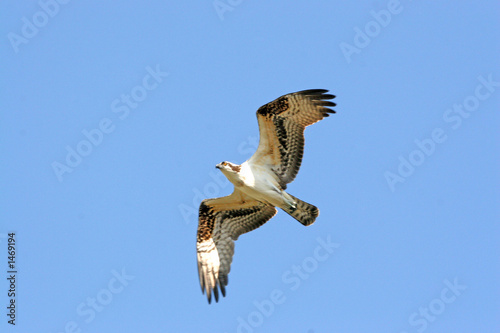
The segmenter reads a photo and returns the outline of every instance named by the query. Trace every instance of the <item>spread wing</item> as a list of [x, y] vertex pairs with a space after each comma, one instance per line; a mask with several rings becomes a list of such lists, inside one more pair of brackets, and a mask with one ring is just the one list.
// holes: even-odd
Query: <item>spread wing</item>
[[271, 166], [278, 178], [282, 188], [286, 190], [286, 185], [294, 180], [300, 167], [303, 155], [304, 145], [304, 131], [306, 127], [319, 121], [336, 111], [328, 108], [337, 104], [327, 100], [334, 99], [335, 95], [327, 94], [328, 90], [317, 89], [315, 90], [306, 90], [285, 95], [259, 108], [257, 112], [260, 134], [260, 141], [256, 152], [249, 160], [249, 164], [267, 165]]
[[258, 228], [274, 216], [277, 210], [273, 207], [254, 200], [246, 196], [236, 188], [231, 195], [219, 198], [202, 200], [199, 210], [199, 223], [197, 237], [197, 249], [198, 269], [202, 293], [206, 292], [209, 304], [213, 293], [217, 303], [219, 295], [218, 288], [225, 297], [225, 287], [228, 283], [228, 276], [234, 252], [234, 242], [242, 234]]

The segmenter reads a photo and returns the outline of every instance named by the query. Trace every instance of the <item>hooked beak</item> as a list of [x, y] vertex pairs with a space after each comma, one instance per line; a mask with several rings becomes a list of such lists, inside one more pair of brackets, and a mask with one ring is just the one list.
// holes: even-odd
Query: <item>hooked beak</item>
[[221, 169], [222, 167], [220, 163], [215, 166], [217, 169]]

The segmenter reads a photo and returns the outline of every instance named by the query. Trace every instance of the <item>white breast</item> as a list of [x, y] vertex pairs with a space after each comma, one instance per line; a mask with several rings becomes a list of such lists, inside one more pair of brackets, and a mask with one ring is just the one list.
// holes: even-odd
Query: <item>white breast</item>
[[273, 171], [261, 165], [253, 165], [246, 162], [241, 165], [242, 169], [239, 173], [243, 182], [243, 187], [239, 189], [248, 195], [258, 200], [271, 203], [276, 206], [277, 204], [282, 202], [282, 191], [278, 184], [277, 178]]

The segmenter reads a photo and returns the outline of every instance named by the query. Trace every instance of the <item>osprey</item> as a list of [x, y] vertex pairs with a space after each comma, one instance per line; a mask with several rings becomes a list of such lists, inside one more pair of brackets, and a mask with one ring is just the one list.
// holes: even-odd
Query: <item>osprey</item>
[[234, 191], [230, 196], [202, 200], [199, 210], [199, 222], [197, 234], [197, 252], [198, 270], [202, 293], [206, 292], [209, 304], [214, 294], [217, 303], [219, 296], [219, 289], [224, 297], [234, 250], [234, 242], [242, 234], [256, 229], [272, 218], [278, 212], [275, 207], [279, 207], [305, 226], [311, 225], [319, 215], [318, 208], [291, 195], [285, 191], [287, 184], [293, 181], [297, 174], [302, 160], [304, 147], [304, 131], [306, 127], [336, 112], [328, 108], [337, 104], [327, 100], [334, 99], [334, 95], [326, 94], [329, 90], [315, 89], [292, 93], [282, 96], [258, 109], [257, 116], [260, 133], [259, 145], [253, 156], [240, 166], [226, 161], [216, 165], [234, 186]]

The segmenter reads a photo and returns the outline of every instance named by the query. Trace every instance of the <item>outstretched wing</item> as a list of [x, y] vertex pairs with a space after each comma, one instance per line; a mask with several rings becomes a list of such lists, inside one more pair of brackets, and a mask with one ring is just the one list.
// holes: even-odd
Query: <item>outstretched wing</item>
[[327, 94], [328, 90], [318, 89], [314, 90], [306, 90], [285, 95], [259, 108], [257, 112], [260, 134], [260, 142], [257, 150], [248, 162], [255, 165], [270, 165], [276, 174], [283, 189], [285, 189], [287, 184], [294, 180], [300, 167], [303, 155], [304, 145], [304, 131], [306, 127], [319, 121], [336, 111], [329, 108], [337, 104], [327, 100], [334, 99], [335, 95]]
[[228, 276], [234, 252], [234, 242], [242, 234], [258, 228], [274, 216], [277, 210], [273, 207], [247, 197], [236, 188], [231, 195], [219, 198], [202, 200], [199, 210], [199, 223], [197, 237], [197, 251], [198, 269], [202, 293], [206, 292], [209, 304], [213, 293], [217, 303], [219, 295], [218, 288], [225, 297], [225, 287], [228, 283]]

